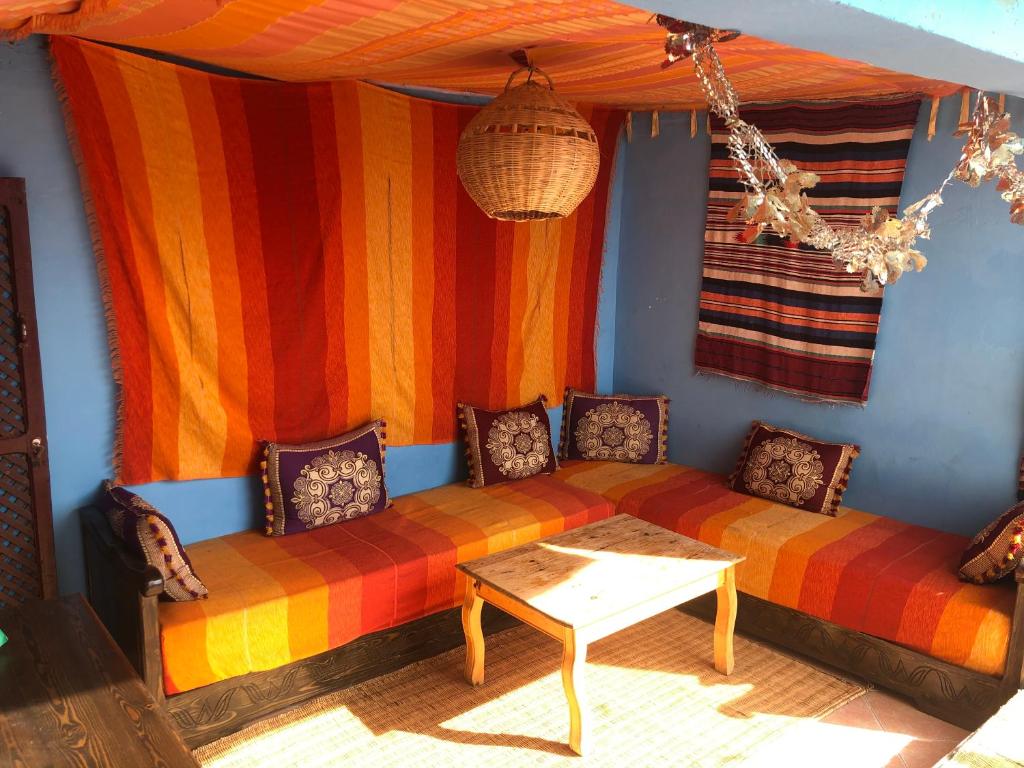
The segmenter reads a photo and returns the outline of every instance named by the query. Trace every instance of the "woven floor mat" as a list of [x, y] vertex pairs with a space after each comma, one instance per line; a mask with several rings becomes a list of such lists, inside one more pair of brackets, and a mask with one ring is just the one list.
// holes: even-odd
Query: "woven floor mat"
[[446, 768], [450, 766], [721, 766], [756, 761], [757, 751], [809, 718], [820, 718], [865, 692], [864, 688], [737, 635], [735, 673], [725, 678], [712, 668], [712, 626], [678, 611], [671, 610], [590, 646], [585, 674], [594, 747], [584, 759], [576, 756], [567, 748], [568, 711], [560, 677], [560, 644], [524, 625], [487, 638], [485, 685], [474, 689], [463, 681], [464, 650], [458, 649], [308, 703], [196, 750], [195, 756], [207, 768], [235, 768], [343, 766], [382, 768]]

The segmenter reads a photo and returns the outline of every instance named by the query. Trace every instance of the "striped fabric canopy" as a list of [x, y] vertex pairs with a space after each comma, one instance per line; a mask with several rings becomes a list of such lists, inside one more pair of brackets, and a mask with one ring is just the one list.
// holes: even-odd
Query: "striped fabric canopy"
[[[703, 107], [704, 101], [689, 64], [661, 69], [665, 34], [644, 11], [609, 0], [437, 0], [427, 3], [417, 0], [276, 0], [85, 0], [81, 3], [50, 0], [18, 0], [0, 7], [0, 25], [11, 39], [35, 32], [74, 35], [153, 50], [276, 79], [306, 81], [354, 78], [485, 93], [499, 92], [515, 64], [508, 54], [525, 48], [531, 61], [550, 73], [559, 91], [569, 99], [635, 108]], [[915, 92], [943, 95], [953, 92], [957, 86], [896, 73], [868, 65], [744, 36], [720, 47], [721, 58], [744, 101], [849, 98]]]

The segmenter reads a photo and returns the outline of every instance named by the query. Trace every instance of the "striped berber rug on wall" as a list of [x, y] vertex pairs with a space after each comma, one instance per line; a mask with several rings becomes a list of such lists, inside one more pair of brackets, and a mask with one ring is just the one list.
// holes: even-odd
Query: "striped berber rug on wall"
[[[722, 120], [713, 120], [704, 262], [695, 357], [696, 369], [754, 382], [811, 400], [866, 403], [884, 292], [863, 292], [861, 275], [839, 270], [827, 254], [765, 233], [748, 243], [738, 239], [746, 224], [727, 217], [743, 192], [726, 150], [727, 133]], [[819, 175], [820, 182], [806, 194], [811, 204], [834, 227], [852, 227], [875, 205], [897, 213], [907, 156], [921, 103], [918, 98], [852, 103], [792, 103], [742, 108], [741, 117], [760, 128], [782, 158]]]

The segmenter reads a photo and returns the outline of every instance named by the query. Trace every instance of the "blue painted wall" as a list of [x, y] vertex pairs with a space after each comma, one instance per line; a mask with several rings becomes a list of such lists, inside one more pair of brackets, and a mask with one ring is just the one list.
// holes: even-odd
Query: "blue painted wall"
[[87, 227], [80, 197], [77, 173], [66, 142], [61, 111], [50, 80], [48, 58], [37, 41], [0, 48], [0, 175], [26, 177], [38, 322], [43, 369], [58, 573], [62, 592], [82, 589], [82, 558], [77, 519], [70, 512], [91, 494], [108, 474], [112, 440], [112, 389], [103, 313]]
[[[933, 237], [922, 249], [931, 262], [924, 272], [907, 275], [886, 291], [869, 404], [864, 408], [812, 404], [720, 377], [695, 375], [692, 363], [703, 246], [709, 143], [704, 132], [690, 140], [688, 115], [662, 115], [660, 138], [649, 139], [649, 125], [639, 119], [625, 154], [625, 193], [622, 211], [614, 378], [616, 390], [636, 392], [660, 391], [671, 396], [670, 459], [718, 472], [731, 471], [751, 420], [759, 418], [827, 439], [857, 441], [862, 447], [845, 500], [852, 507], [970, 535], [1014, 501], [1024, 422], [1024, 317], [1020, 310], [1024, 287], [1024, 228], [1009, 223], [1008, 208], [991, 185], [975, 190], [958, 183], [949, 189], [945, 206], [932, 215]], [[952, 137], [960, 100], [947, 98], [940, 110], [937, 135], [931, 143], [924, 140], [929, 106], [924, 105], [910, 153], [903, 191], [904, 205], [932, 191], [958, 159], [962, 141]], [[1007, 107], [1018, 116], [1014, 129], [1023, 131], [1024, 101], [1010, 98]]]
[[[81, 547], [75, 510], [89, 500], [109, 472], [113, 441], [114, 395], [104, 320], [91, 246], [79, 190], [78, 177], [65, 136], [63, 120], [50, 77], [49, 58], [40, 39], [0, 48], [0, 176], [22, 176], [27, 180], [33, 261], [48, 427], [58, 574], [62, 593], [84, 589]], [[172, 519], [185, 543], [261, 524], [260, 487], [255, 477], [153, 484], [136, 489]], [[462, 453], [456, 444], [394, 448], [388, 451], [388, 485], [396, 495], [451, 482], [462, 475]], [[602, 388], [611, 387], [618, 232], [617, 217], [609, 222], [603, 295], [599, 312], [599, 381]], [[623, 174], [617, 172], [611, 211], [619, 211]], [[560, 409], [552, 410], [552, 424], [559, 424]]]

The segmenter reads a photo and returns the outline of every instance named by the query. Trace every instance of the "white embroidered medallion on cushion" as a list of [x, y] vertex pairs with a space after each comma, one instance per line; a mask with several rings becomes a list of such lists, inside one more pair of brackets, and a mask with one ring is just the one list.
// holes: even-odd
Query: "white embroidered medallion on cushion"
[[538, 473], [545, 467], [551, 454], [550, 436], [546, 427], [535, 414], [524, 411], [513, 411], [502, 415], [493, 423], [489, 431], [486, 446], [493, 462], [502, 474], [511, 479], [521, 479]]
[[381, 495], [382, 477], [377, 463], [364, 453], [347, 450], [339, 452], [332, 450], [316, 458], [302, 469], [300, 477], [295, 480], [292, 503], [296, 505], [298, 517], [309, 529], [368, 514]]
[[583, 458], [590, 460], [610, 460], [624, 462], [639, 462], [649, 450], [654, 436], [651, 422], [636, 408], [617, 401], [601, 404], [587, 411], [578, 422], [575, 433], [576, 445]]
[[824, 481], [824, 468], [819, 454], [808, 444], [791, 437], [778, 437], [761, 443], [752, 450], [743, 473], [743, 480], [748, 490], [757, 495], [784, 503], [799, 506], [813, 497]]

